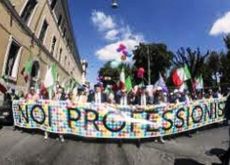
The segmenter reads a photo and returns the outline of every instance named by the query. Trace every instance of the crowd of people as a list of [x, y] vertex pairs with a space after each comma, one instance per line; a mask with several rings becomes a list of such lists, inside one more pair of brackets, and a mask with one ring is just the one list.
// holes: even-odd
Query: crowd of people
[[[84, 85], [79, 86], [70, 90], [66, 90], [57, 83], [55, 87], [51, 89], [47, 89], [42, 86], [38, 88], [31, 86], [26, 94], [22, 91], [17, 92], [14, 90], [8, 91], [8, 96], [10, 95], [13, 100], [18, 100], [22, 99], [35, 101], [41, 99], [45, 100], [68, 101], [73, 104], [79, 105], [80, 104], [91, 103], [100, 104], [104, 103], [111, 104], [117, 104], [122, 106], [133, 105], [141, 106], [152, 105], [166, 104], [175, 103], [186, 103], [188, 104], [196, 100], [216, 98], [227, 97], [230, 92], [229, 88], [224, 91], [224, 93], [217, 89], [198, 90], [192, 93], [187, 90], [183, 90], [183, 91], [176, 89], [170, 91], [166, 90], [159, 86], [158, 87], [150, 86], [134, 86], [129, 92], [125, 89], [118, 89], [114, 90], [113, 86], [109, 85], [105, 87], [99, 83], [94, 85], [94, 89], [90, 89], [88, 86]], [[64, 143], [64, 139], [63, 135], [59, 134], [59, 138]], [[48, 132], [45, 132], [44, 138], [47, 139], [48, 137]], [[160, 136], [159, 141], [163, 143], [165, 141]]]
[[34, 86], [30, 87], [29, 92], [25, 94], [21, 91], [17, 93], [12, 89], [13, 99], [20, 99], [33, 100], [35, 101], [41, 99], [48, 100], [46, 99], [55, 100], [62, 100], [62, 101], [66, 100], [76, 104], [84, 104], [88, 102], [100, 104], [101, 103], [117, 104], [125, 106], [128, 105], [139, 105], [143, 106], [148, 105], [155, 105], [169, 103], [177, 103], [184, 102], [189, 103], [196, 100], [208, 99], [213, 98], [219, 98], [229, 95], [230, 88], [228, 88], [223, 92], [218, 88], [215, 89], [197, 90], [191, 93], [190, 91], [186, 90], [181, 90], [175, 89], [170, 91], [166, 91], [160, 86], [156, 87], [152, 86], [134, 86], [129, 92], [125, 89], [118, 89], [114, 90], [114, 89], [110, 84], [105, 87], [101, 84], [94, 85], [94, 89], [90, 89], [88, 86], [84, 85], [79, 86], [70, 90], [66, 90], [58, 84], [51, 90], [43, 87], [36, 89]]

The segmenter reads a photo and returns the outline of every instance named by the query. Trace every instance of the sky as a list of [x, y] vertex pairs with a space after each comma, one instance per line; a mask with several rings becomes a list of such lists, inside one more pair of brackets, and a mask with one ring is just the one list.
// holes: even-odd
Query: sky
[[229, 0], [118, 0], [119, 7], [116, 9], [111, 9], [111, 0], [69, 0], [69, 4], [74, 33], [77, 43], [77, 45], [81, 59], [88, 60], [87, 80], [93, 83], [97, 82], [98, 71], [107, 60], [120, 60], [120, 55], [117, 51], [117, 49], [121, 43], [125, 45], [130, 53], [140, 42], [153, 43], [164, 43], [174, 52], [181, 47], [199, 48], [204, 52], [208, 50], [225, 51], [223, 36], [230, 32], [230, 4]]

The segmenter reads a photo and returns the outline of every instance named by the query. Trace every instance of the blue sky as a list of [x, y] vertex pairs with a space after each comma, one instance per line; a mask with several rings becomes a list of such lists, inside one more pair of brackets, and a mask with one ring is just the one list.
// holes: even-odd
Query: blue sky
[[69, 0], [70, 10], [77, 44], [81, 58], [87, 60], [89, 64], [87, 77], [89, 81], [96, 82], [97, 74], [100, 67], [108, 60], [115, 59], [119, 59], [119, 54], [117, 54], [116, 49], [120, 43], [124, 43], [130, 51], [134, 46], [140, 42], [162, 42], [168, 45], [171, 50], [175, 52], [179, 47], [190, 47], [195, 48], [200, 47], [202, 51], [206, 51], [207, 49], [220, 51], [224, 50], [223, 35], [230, 32], [230, 5], [229, 0], [118, 0], [119, 8], [115, 10], [110, 7], [110, 0]]

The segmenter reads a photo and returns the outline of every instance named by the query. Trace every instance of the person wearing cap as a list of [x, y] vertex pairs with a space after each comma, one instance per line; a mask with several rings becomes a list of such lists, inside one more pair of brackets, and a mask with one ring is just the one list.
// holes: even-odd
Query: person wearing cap
[[100, 84], [96, 84], [94, 87], [94, 92], [89, 95], [88, 98], [88, 102], [95, 102], [96, 104], [100, 104], [106, 102], [106, 96], [102, 91]]

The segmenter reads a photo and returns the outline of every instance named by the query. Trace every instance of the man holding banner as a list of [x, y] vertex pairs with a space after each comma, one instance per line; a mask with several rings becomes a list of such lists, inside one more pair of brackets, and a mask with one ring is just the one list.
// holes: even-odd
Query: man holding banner
[[229, 126], [230, 124], [230, 96], [228, 96], [228, 97], [225, 108], [225, 117], [226, 123], [229, 127], [229, 146], [228, 149], [222, 157], [222, 159], [223, 165], [229, 165], [230, 161], [230, 126]]

